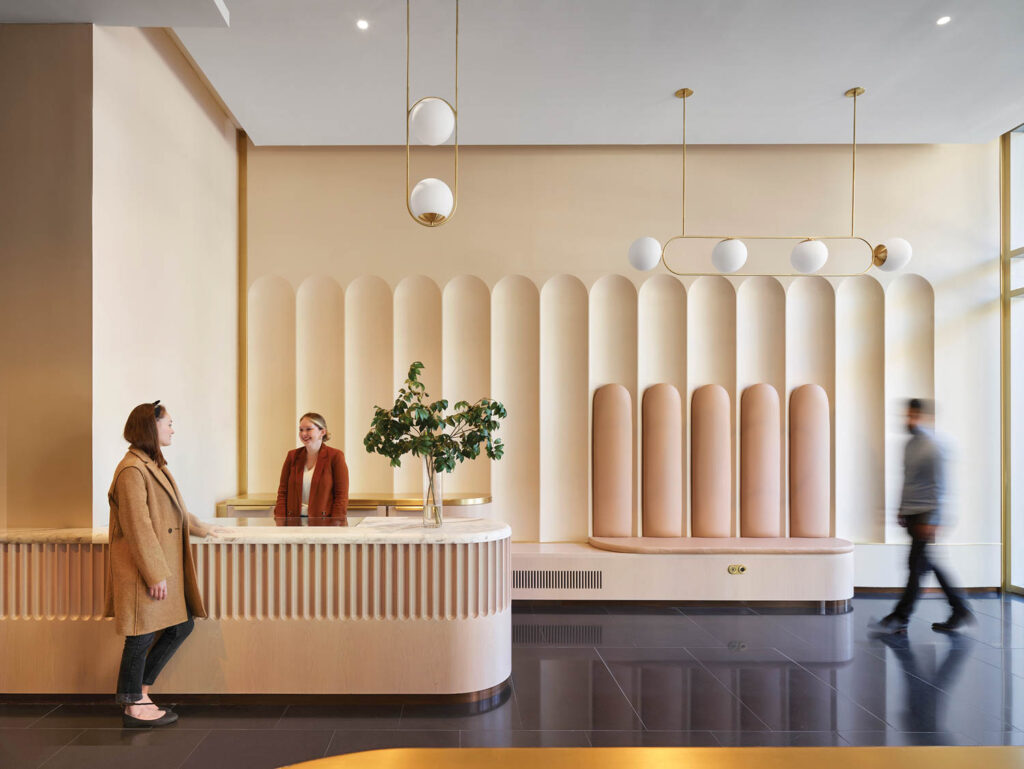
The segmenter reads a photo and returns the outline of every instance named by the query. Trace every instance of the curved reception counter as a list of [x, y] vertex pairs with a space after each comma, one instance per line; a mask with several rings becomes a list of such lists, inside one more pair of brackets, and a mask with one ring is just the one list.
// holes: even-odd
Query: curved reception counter
[[[510, 527], [502, 522], [474, 518], [448, 519], [439, 529], [427, 529], [412, 518], [349, 518], [349, 527], [274, 527], [273, 520], [218, 519], [230, 532], [192, 542], [208, 619], [197, 620], [194, 632], [159, 679], [153, 691], [196, 694], [440, 695], [462, 700], [490, 697], [511, 675]], [[100, 693], [113, 691], [122, 641], [103, 614], [108, 532], [104, 529], [0, 529], [0, 693]]]

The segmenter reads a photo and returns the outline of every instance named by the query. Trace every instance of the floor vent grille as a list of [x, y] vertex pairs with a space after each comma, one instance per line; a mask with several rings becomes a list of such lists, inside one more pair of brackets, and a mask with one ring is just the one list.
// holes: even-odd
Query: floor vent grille
[[599, 570], [512, 570], [512, 589], [548, 589], [571, 590], [589, 590], [602, 589], [603, 572]]
[[569, 646], [602, 646], [602, 626], [592, 625], [517, 624], [514, 620], [512, 628], [512, 640], [515, 645], [546, 645]]

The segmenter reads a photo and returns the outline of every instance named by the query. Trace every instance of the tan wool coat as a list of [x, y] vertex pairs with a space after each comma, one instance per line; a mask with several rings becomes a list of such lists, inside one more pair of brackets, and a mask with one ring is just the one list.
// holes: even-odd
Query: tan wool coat
[[[142, 635], [187, 621], [187, 609], [196, 617], [206, 617], [189, 540], [190, 534], [206, 536], [211, 529], [187, 511], [176, 483], [167, 468], [159, 468], [156, 462], [143, 452], [131, 448], [116, 468], [108, 496], [110, 506], [108, 567], [106, 578], [105, 615], [114, 617], [116, 631], [122, 635]], [[161, 601], [149, 597], [147, 588], [167, 580], [167, 597]]]

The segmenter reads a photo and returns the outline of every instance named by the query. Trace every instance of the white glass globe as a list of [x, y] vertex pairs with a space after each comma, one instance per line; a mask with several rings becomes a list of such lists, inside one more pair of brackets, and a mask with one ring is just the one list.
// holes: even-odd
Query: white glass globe
[[656, 238], [646, 236], [637, 239], [630, 245], [628, 256], [630, 264], [636, 269], [642, 271], [648, 271], [655, 268], [661, 260], [662, 252], [662, 246]]
[[431, 97], [418, 102], [410, 112], [410, 131], [412, 136], [417, 142], [428, 145], [439, 145], [445, 142], [451, 136], [455, 126], [455, 116], [451, 108], [444, 100], [435, 97]]
[[791, 252], [791, 264], [796, 271], [802, 273], [813, 273], [820, 269], [828, 259], [828, 248], [824, 243], [818, 240], [806, 239], [797, 244]]
[[737, 271], [744, 265], [747, 259], [747, 248], [741, 240], [729, 238], [719, 242], [714, 246], [711, 257], [714, 266], [719, 272], [730, 273]]
[[886, 258], [884, 263], [879, 265], [879, 269], [886, 271], [898, 271], [908, 264], [912, 256], [912, 248], [908, 241], [902, 238], [892, 238], [883, 242], [881, 245], [886, 251]]
[[426, 223], [438, 223], [448, 218], [454, 206], [454, 199], [451, 189], [442, 181], [435, 178], [427, 178], [416, 184], [411, 193], [409, 202], [413, 215], [418, 219]]

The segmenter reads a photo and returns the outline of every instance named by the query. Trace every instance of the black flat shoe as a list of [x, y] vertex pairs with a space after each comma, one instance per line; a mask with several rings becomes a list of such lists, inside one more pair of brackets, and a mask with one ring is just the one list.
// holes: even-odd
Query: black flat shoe
[[[149, 720], [136, 718], [127, 714], [126, 712], [122, 713], [123, 724], [124, 728], [149, 728], [166, 726], [176, 722], [179, 718], [177, 714], [165, 709], [164, 715], [159, 718]], [[152, 705], [156, 707], [155, 703], [136, 703], [134, 704]]]

